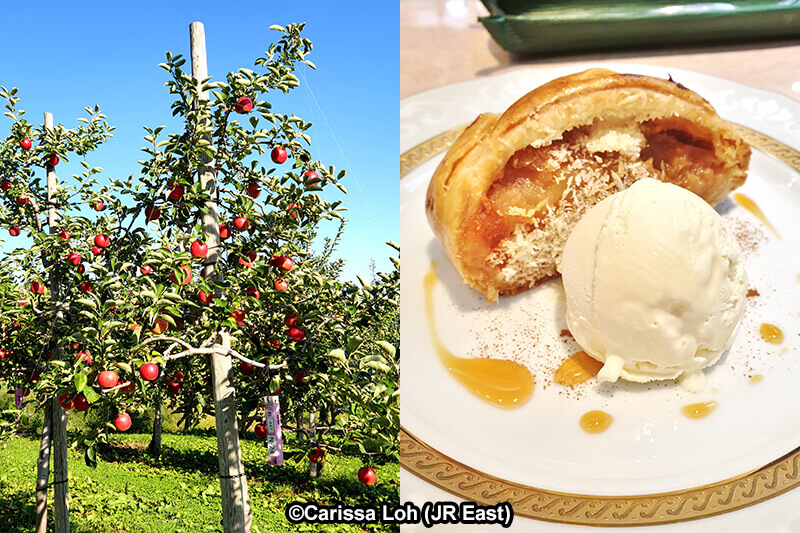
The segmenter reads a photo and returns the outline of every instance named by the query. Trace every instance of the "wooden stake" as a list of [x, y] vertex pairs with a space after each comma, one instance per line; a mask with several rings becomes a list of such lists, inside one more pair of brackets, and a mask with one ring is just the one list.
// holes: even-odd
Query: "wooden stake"
[[[225, 533], [250, 533], [252, 519], [247, 482], [242, 463], [237, 419], [235, 390], [230, 381], [232, 366], [230, 357], [212, 354], [210, 358], [217, 433], [220, 483], [222, 496], [223, 526]], [[213, 162], [209, 159], [204, 159], [205, 167], [200, 174], [200, 184], [212, 199], [206, 204], [207, 213], [203, 215], [203, 224], [209, 251], [204, 264], [204, 272], [208, 280], [213, 273], [221, 253], [218, 221], [217, 202], [218, 194]], [[193, 21], [190, 25], [190, 41], [192, 74], [198, 84], [208, 77], [204, 28], [202, 23]], [[230, 338], [226, 332], [220, 332], [216, 342], [226, 348], [230, 348]], [[199, 99], [208, 101], [208, 91], [199, 90]], [[215, 297], [221, 296], [220, 291], [216, 291]], [[213, 279], [218, 280], [218, 274]]]
[[53, 403], [48, 401], [45, 405], [44, 420], [40, 445], [39, 456], [37, 460], [37, 474], [35, 499], [36, 503], [36, 533], [47, 533], [47, 495], [48, 481], [50, 469], [50, 449], [51, 445], [52, 415]]
[[[54, 396], [52, 400], [53, 406], [53, 447], [54, 519], [55, 533], [70, 533], [69, 517], [68, 455], [67, 425], [68, 412], [59, 405], [58, 398]], [[50, 234], [56, 234], [58, 230], [58, 217], [56, 201], [56, 195], [58, 184], [58, 179], [53, 166], [48, 164], [47, 171], [48, 225]], [[56, 309], [61, 297], [61, 280], [57, 269], [52, 269], [50, 277], [50, 288], [51, 302]], [[44, 117], [45, 129], [50, 132], [53, 128], [53, 115], [45, 112]], [[53, 330], [57, 331], [63, 319], [63, 312], [59, 309], [54, 317]], [[61, 360], [63, 355], [61, 346], [57, 344], [52, 355], [54, 359]]]
[[[47, 398], [39, 459], [37, 463], [37, 486], [36, 501], [37, 505], [36, 532], [45, 533], [47, 524], [47, 489], [50, 470], [50, 454], [53, 447], [54, 522], [56, 533], [70, 533], [69, 510], [67, 436], [66, 430], [67, 422], [67, 412], [60, 407], [57, 397]], [[47, 165], [48, 220], [49, 233], [56, 234], [58, 218], [55, 199], [58, 182], [54, 167]], [[49, 280], [51, 300], [55, 308], [60, 299], [60, 277], [56, 269], [52, 269]], [[53, 131], [53, 114], [44, 112], [44, 127], [46, 131]], [[56, 331], [63, 317], [63, 312], [59, 310], [53, 318], [52, 330]], [[61, 360], [61, 348], [56, 347], [53, 357]], [[44, 269], [48, 271], [49, 261], [43, 254], [42, 261]]]

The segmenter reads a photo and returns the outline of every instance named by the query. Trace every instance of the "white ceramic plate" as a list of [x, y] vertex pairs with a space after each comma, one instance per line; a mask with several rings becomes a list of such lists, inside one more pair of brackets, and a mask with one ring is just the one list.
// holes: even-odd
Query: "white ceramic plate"
[[[758, 469], [800, 446], [800, 241], [795, 230], [800, 220], [799, 172], [773, 155], [754, 149], [748, 181], [739, 191], [753, 198], [782, 236], [778, 239], [752, 215], [728, 199], [718, 207], [725, 221], [745, 243], [745, 261], [751, 285], [761, 296], [749, 298], [743, 322], [731, 350], [707, 374], [707, 388], [699, 394], [688, 394], [671, 381], [653, 386], [629, 384], [600, 385], [595, 379], [571, 389], [552, 384], [552, 373], [564, 359], [579, 349], [572, 340], [558, 335], [565, 328], [563, 288], [558, 278], [522, 295], [502, 298], [500, 304], [486, 305], [484, 297], [464, 284], [428, 226], [424, 211], [425, 188], [442, 154], [416, 166], [401, 179], [402, 290], [401, 295], [402, 388], [401, 419], [404, 427], [426, 445], [467, 466], [503, 480], [547, 490], [588, 495], [633, 495], [675, 491], [716, 482]], [[521, 95], [555, 77], [583, 69], [575, 67], [549, 70], [521, 70], [430, 91], [401, 100], [401, 154], [439, 134], [473, 120], [482, 111], [502, 112]], [[436, 260], [439, 279], [433, 293], [437, 328], [444, 343], [456, 355], [512, 358], [525, 362], [537, 379], [533, 399], [521, 408], [503, 411], [476, 398], [450, 376], [435, 355], [424, 310], [423, 277]], [[722, 117], [793, 147], [800, 147], [800, 104], [788, 98], [697, 73], [652, 67], [621, 65], [612, 69], [675, 79], [709, 100]], [[598, 408], [613, 415], [615, 421], [605, 433], [593, 435], [583, 432], [577, 423], [582, 413]], [[709, 400], [717, 401], [717, 410], [702, 420], [690, 420], [679, 413], [682, 405]], [[786, 335], [782, 345], [763, 342], [757, 330], [764, 321], [778, 325]], [[764, 379], [751, 385], [749, 377], [758, 374]]]

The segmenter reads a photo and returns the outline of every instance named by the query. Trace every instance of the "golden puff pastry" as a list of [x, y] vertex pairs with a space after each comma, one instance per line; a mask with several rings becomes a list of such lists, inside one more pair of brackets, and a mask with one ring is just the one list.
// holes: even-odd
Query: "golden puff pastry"
[[674, 81], [595, 68], [551, 81], [525, 95], [500, 116], [489, 113], [480, 115], [456, 140], [436, 170], [427, 190], [426, 210], [431, 227], [464, 280], [493, 301], [501, 294], [514, 294], [535, 286], [538, 282], [557, 274], [561, 253], [570, 231], [589, 207], [646, 176], [677, 184], [695, 193], [713, 205], [745, 182], [751, 149], [702, 97]]

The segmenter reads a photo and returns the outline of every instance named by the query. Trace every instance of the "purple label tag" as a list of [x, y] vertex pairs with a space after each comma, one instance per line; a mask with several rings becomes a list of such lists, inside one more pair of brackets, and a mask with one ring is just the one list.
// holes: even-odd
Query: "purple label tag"
[[22, 388], [16, 388], [15, 391], [15, 395], [14, 399], [15, 405], [17, 409], [21, 409], [23, 405], [24, 393], [24, 389]]
[[277, 395], [271, 395], [264, 398], [265, 412], [265, 423], [267, 431], [267, 437], [266, 441], [269, 457], [269, 464], [275, 466], [283, 465], [283, 458], [282, 437], [280, 415], [279, 400]]

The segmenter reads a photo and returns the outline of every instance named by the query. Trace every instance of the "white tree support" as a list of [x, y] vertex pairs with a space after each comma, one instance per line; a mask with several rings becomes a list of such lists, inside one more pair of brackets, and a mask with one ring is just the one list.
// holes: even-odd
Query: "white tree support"
[[[252, 518], [247, 481], [242, 464], [239, 440], [235, 390], [231, 384], [231, 358], [222, 356], [216, 349], [210, 356], [218, 447], [219, 471], [222, 498], [223, 528], [225, 533], [250, 533]], [[211, 278], [221, 252], [218, 221], [217, 202], [218, 194], [213, 162], [207, 159], [199, 177], [202, 186], [211, 198], [206, 204], [207, 212], [203, 216], [203, 225], [209, 250], [204, 266], [204, 273], [207, 279]], [[208, 91], [199, 86], [208, 76], [204, 27], [201, 22], [192, 22], [190, 26], [190, 41], [192, 74], [198, 85], [199, 99], [208, 101]], [[220, 332], [215, 343], [221, 345], [223, 350], [230, 350], [230, 338], [226, 332]]]
[[[37, 467], [36, 500], [36, 533], [45, 533], [47, 529], [47, 493], [50, 465], [51, 447], [53, 451], [54, 524], [56, 533], [70, 533], [69, 510], [67, 426], [67, 413], [60, 405], [57, 397], [47, 398], [44, 416], [44, 424]], [[54, 167], [48, 164], [47, 171], [48, 226], [50, 234], [56, 234], [58, 217], [55, 198], [58, 182]], [[59, 305], [60, 297], [61, 281], [56, 269], [52, 269], [49, 280], [51, 302], [57, 310], [53, 318], [53, 331], [57, 330], [59, 324], [63, 318], [63, 308]], [[44, 116], [44, 126], [46, 133], [53, 130], [53, 114], [46, 112]], [[59, 345], [52, 356], [58, 360], [63, 356]], [[45, 270], [49, 268], [47, 256], [42, 255], [42, 265]]]

